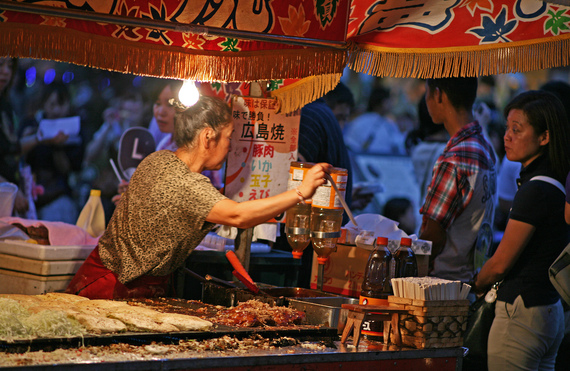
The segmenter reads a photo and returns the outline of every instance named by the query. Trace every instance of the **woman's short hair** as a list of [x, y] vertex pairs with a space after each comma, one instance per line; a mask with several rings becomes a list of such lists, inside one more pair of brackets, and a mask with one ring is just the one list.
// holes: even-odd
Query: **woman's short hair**
[[503, 112], [506, 118], [512, 109], [518, 109], [524, 112], [529, 123], [533, 128], [537, 136], [549, 130], [549, 143], [545, 146], [545, 150], [550, 158], [552, 170], [556, 172], [561, 179], [565, 179], [570, 169], [570, 128], [564, 107], [560, 99], [550, 92], [537, 90], [532, 90], [520, 94], [513, 98], [506, 106]]
[[231, 120], [231, 109], [227, 103], [218, 98], [202, 95], [196, 104], [184, 110], [177, 112], [175, 116], [173, 138], [176, 144], [179, 148], [192, 145], [199, 132], [206, 127], [211, 127], [218, 136], [221, 131]]

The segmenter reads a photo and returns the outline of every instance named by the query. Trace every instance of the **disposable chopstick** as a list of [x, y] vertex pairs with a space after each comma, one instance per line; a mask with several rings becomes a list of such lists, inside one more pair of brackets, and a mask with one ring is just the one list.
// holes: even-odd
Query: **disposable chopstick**
[[123, 180], [115, 164], [115, 163], [112, 158], [110, 159], [109, 160], [111, 165], [116, 176], [120, 183]]

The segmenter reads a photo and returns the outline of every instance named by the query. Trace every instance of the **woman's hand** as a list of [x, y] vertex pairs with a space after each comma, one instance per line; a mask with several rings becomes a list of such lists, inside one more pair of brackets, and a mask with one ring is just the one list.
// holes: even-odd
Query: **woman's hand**
[[123, 193], [127, 191], [129, 183], [129, 182], [126, 181], [122, 179], [121, 180], [118, 187], [118, 194], [112, 197], [112, 202], [113, 202], [115, 206], [117, 206], [121, 198]]
[[302, 195], [306, 199], [310, 199], [314, 194], [317, 188], [322, 185], [326, 183], [325, 174], [329, 174], [332, 167], [332, 165], [325, 163], [318, 163], [309, 169], [306, 174], [301, 184], [298, 188]]

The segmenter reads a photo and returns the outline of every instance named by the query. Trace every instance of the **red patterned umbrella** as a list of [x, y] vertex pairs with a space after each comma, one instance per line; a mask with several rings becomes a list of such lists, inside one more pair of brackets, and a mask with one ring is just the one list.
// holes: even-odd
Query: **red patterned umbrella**
[[273, 80], [274, 86], [285, 86], [273, 93], [287, 110], [295, 109], [321, 96], [337, 84], [345, 66], [371, 75], [402, 77], [475, 76], [535, 70], [569, 65], [570, 13], [568, 1], [502, 0], [239, 0], [22, 0], [0, 0], [0, 55], [48, 59], [143, 75], [211, 81], [238, 81]]

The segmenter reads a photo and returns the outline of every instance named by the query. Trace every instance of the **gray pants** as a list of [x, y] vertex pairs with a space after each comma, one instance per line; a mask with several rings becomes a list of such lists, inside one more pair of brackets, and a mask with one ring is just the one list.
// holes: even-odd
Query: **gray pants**
[[527, 370], [554, 370], [557, 352], [564, 335], [564, 316], [561, 302], [551, 305], [528, 308], [525, 307], [521, 296], [518, 296], [512, 305], [502, 301], [496, 301], [495, 317], [489, 334], [488, 351], [488, 365], [490, 371]]

